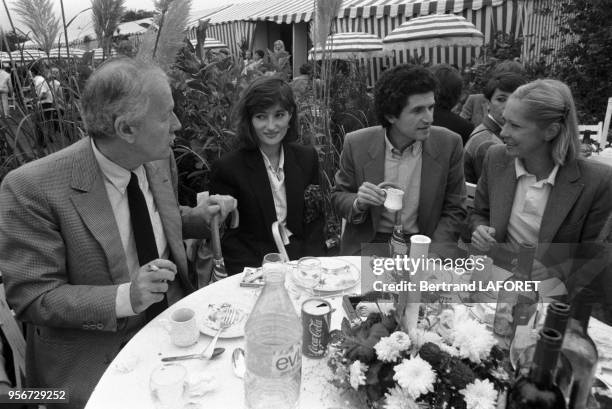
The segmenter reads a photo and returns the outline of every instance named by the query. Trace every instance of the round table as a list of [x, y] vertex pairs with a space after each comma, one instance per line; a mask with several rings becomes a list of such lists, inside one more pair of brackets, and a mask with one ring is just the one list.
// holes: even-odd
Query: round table
[[[154, 368], [161, 365], [161, 357], [200, 353], [211, 340], [211, 336], [201, 335], [197, 343], [189, 347], [181, 348], [172, 344], [168, 333], [160, 320], [167, 319], [174, 310], [183, 307], [189, 307], [201, 313], [209, 303], [232, 301], [253, 305], [259, 293], [260, 288], [247, 288], [239, 286], [243, 274], [238, 274], [207, 286], [186, 297], [170, 307], [138, 332], [120, 352], [103, 375], [87, 403], [86, 409], [106, 409], [110, 408], [151, 409], [155, 407], [149, 389], [149, 377]], [[244, 409], [244, 395], [243, 380], [235, 376], [232, 369], [231, 356], [234, 348], [245, 346], [244, 337], [229, 339], [219, 338], [217, 346], [227, 349], [224, 353], [211, 361], [203, 360], [192, 360], [178, 362], [187, 368], [190, 378], [209, 375], [215, 378], [216, 388], [197, 399], [192, 399], [203, 409]], [[302, 378], [300, 400], [300, 409], [319, 409], [335, 407], [353, 407], [347, 404], [347, 397], [341, 395], [341, 391], [328, 382], [332, 374], [327, 365], [327, 358], [313, 359], [302, 356]], [[362, 292], [358, 282], [354, 287], [326, 298], [337, 311], [332, 316], [332, 328], [339, 328], [342, 319], [345, 315], [342, 309], [342, 295]], [[340, 257], [334, 259], [346, 261], [360, 268], [361, 257]], [[195, 403], [190, 409], [199, 407]]]
[[[87, 404], [86, 409], [105, 409], [110, 408], [149, 409], [155, 408], [149, 389], [149, 377], [153, 370], [160, 365], [162, 357], [200, 353], [210, 341], [210, 336], [200, 335], [198, 342], [190, 347], [182, 348], [173, 345], [162, 321], [178, 308], [189, 307], [201, 315], [209, 303], [236, 302], [251, 306], [255, 301], [261, 289], [240, 287], [241, 273], [205, 287], [186, 297], [170, 307], [137, 333], [115, 358], [98, 383]], [[190, 400], [195, 403], [185, 407], [189, 409], [245, 409], [243, 380], [234, 375], [231, 363], [232, 350], [238, 347], [244, 348], [244, 337], [230, 339], [219, 338], [217, 346], [227, 349], [222, 355], [212, 360], [192, 360], [178, 362], [187, 368], [190, 378], [195, 379], [205, 376], [214, 378], [216, 386], [213, 390], [200, 397]], [[327, 358], [312, 359], [302, 356], [302, 378], [299, 409], [354, 408], [359, 406], [354, 394], [347, 394], [328, 383], [333, 374], [327, 365]], [[368, 258], [356, 257], [337, 257], [332, 260], [350, 263], [361, 271], [361, 280], [356, 285], [341, 292], [325, 297], [336, 311], [332, 315], [331, 329], [337, 329], [346, 315], [342, 307], [342, 296], [346, 294], [359, 294], [372, 288], [373, 281], [382, 278], [371, 274]], [[610, 327], [591, 317], [589, 333], [597, 345], [600, 357], [599, 377], [612, 385], [612, 372], [601, 368], [610, 367], [612, 360], [612, 332]], [[494, 279], [504, 279], [510, 273], [496, 267], [493, 272]]]

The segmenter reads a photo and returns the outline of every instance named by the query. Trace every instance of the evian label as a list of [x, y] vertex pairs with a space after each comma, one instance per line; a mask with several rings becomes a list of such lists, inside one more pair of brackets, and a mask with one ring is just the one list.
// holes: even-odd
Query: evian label
[[284, 375], [288, 373], [292, 373], [301, 369], [301, 359], [302, 347], [301, 342], [298, 342], [285, 348], [276, 350], [272, 352], [272, 374], [279, 376]]

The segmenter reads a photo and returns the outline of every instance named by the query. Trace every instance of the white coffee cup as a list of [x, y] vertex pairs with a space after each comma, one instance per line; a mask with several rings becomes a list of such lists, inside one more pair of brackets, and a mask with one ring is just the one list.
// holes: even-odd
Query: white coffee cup
[[404, 191], [394, 188], [385, 188], [386, 196], [384, 203], [385, 208], [392, 211], [397, 211], [402, 209], [403, 205], [403, 201]]
[[187, 369], [183, 366], [179, 364], [161, 365], [152, 371], [150, 378], [150, 389], [156, 401], [156, 407], [159, 409], [173, 409], [182, 407], [183, 398], [187, 377]]
[[184, 347], [192, 345], [197, 342], [199, 335], [199, 330], [197, 326], [194, 309], [189, 308], [179, 308], [172, 313], [169, 320], [162, 320], [162, 322], [168, 331], [169, 332], [172, 343], [180, 347]]

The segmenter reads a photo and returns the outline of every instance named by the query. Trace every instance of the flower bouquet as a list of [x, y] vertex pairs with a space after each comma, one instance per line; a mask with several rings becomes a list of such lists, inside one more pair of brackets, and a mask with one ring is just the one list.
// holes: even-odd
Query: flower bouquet
[[334, 375], [331, 382], [337, 387], [355, 391], [369, 408], [404, 409], [428, 408], [465, 409], [495, 409], [504, 398], [502, 392], [512, 383], [510, 365], [505, 353], [496, 344], [496, 340], [485, 326], [470, 318], [466, 308], [459, 305], [456, 309], [448, 308], [429, 316], [422, 316], [417, 327], [407, 334], [398, 323], [402, 321], [393, 310], [389, 315], [379, 312], [370, 314], [364, 322], [352, 329], [348, 320], [343, 320], [341, 333], [331, 351], [328, 363]]

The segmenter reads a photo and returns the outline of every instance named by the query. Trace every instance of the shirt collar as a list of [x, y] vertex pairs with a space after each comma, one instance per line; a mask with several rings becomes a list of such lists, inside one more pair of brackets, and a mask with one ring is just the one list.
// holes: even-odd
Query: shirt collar
[[[533, 176], [526, 170], [522, 161], [518, 157], [515, 160], [515, 166], [516, 176], [517, 180], [524, 176]], [[546, 179], [539, 181], [545, 184], [549, 184], [554, 187], [555, 183], [556, 177], [559, 169], [559, 165], [555, 165], [555, 166], [549, 175]]]
[[[105, 178], [123, 195], [131, 178], [131, 172], [110, 160], [98, 150], [93, 139], [91, 139], [91, 143], [94, 155], [94, 156], [100, 167]], [[137, 174], [139, 180], [141, 184], [145, 175], [144, 167], [141, 165], [132, 171]]]
[[271, 169], [274, 172], [278, 172], [278, 171], [283, 169], [284, 165], [284, 149], [281, 145], [279, 164], [278, 162], [278, 168], [274, 169], [269, 159], [265, 153], [260, 148], [260, 151], [263, 157], [264, 161], [264, 163], [267, 169]]
[[403, 152], [394, 147], [389, 138], [387, 130], [385, 130], [385, 139], [386, 153], [391, 155], [396, 158], [401, 158], [406, 153], [412, 154], [410, 156], [416, 157], [421, 154], [422, 150], [422, 141], [415, 141], [410, 145], [404, 148]]

